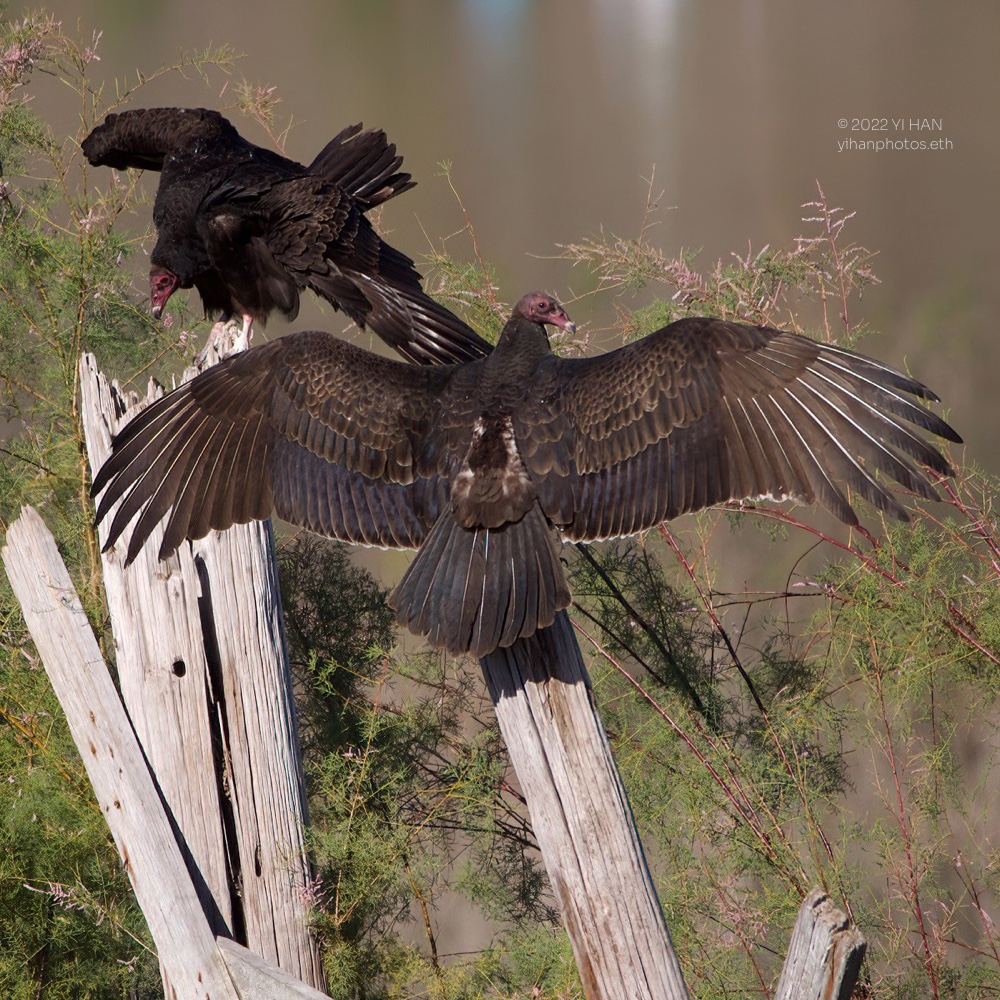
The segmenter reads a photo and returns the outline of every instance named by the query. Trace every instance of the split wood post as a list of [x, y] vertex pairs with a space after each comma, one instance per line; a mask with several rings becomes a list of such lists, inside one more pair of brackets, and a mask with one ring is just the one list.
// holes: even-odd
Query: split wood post
[[[250, 949], [296, 978], [322, 990], [324, 977], [317, 945], [309, 929], [308, 898], [309, 875], [304, 836], [306, 808], [289, 664], [284, 639], [273, 542], [269, 523], [254, 523], [186, 545], [165, 562], [158, 561], [159, 526], [128, 569], [122, 568], [131, 530], [101, 559], [115, 642], [117, 666], [123, 701], [189, 854], [192, 871], [213, 931], [245, 942]], [[95, 359], [87, 354], [80, 361], [81, 411], [92, 470], [98, 469], [109, 452], [112, 435], [139, 409], [97, 371]], [[99, 530], [102, 546], [111, 520], [107, 517]]]
[[28, 507], [9, 528], [3, 558], [9, 579], [82, 758], [158, 950], [161, 967], [174, 995], [182, 1000], [239, 1000], [188, 872], [170, 822], [87, 619], [53, 539], [37, 513]]
[[858, 979], [866, 948], [866, 939], [821, 889], [814, 889], [803, 902], [793, 931], [786, 958], [775, 993], [775, 1000], [849, 1000]]
[[506, 745], [526, 799], [536, 837], [573, 948], [587, 1000], [687, 1000], [688, 994], [650, 875], [628, 800], [594, 701], [590, 681], [567, 613], [561, 610], [552, 626], [484, 657], [480, 661]]

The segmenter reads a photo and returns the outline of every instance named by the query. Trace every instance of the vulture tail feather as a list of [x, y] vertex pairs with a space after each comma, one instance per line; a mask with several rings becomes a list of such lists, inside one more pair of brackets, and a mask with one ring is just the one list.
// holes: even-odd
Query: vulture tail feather
[[507, 646], [551, 624], [558, 610], [569, 605], [571, 598], [550, 526], [536, 503], [521, 520], [498, 529], [467, 529], [460, 526], [449, 509], [442, 513], [388, 602], [397, 612], [397, 622], [413, 631], [426, 633], [429, 643], [445, 647], [453, 653], [469, 652], [480, 658], [500, 646]]
[[383, 130], [362, 130], [360, 123], [345, 128], [326, 144], [310, 165], [309, 172], [320, 175], [337, 186], [347, 191], [366, 211], [379, 205], [415, 186], [409, 173], [397, 172], [402, 164], [402, 157], [397, 155], [395, 145], [389, 143]]

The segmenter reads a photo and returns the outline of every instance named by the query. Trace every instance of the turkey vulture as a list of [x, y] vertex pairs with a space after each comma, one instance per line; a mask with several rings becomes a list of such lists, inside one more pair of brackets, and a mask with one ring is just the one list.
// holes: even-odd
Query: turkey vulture
[[321, 331], [297, 332], [230, 358], [150, 405], [123, 428], [93, 485], [100, 521], [124, 497], [111, 523], [106, 549], [139, 513], [125, 560], [130, 562], [168, 510], [160, 558], [169, 556], [183, 540], [271, 514], [345, 542], [420, 550], [389, 599], [402, 624], [455, 652], [486, 653], [548, 625], [570, 600], [555, 536], [583, 542], [631, 534], [683, 513], [728, 500], [765, 496], [819, 501], [849, 525], [858, 523], [847, 490], [902, 520], [908, 515], [874, 475], [882, 472], [925, 499], [937, 497], [920, 464], [942, 476], [952, 473], [949, 463], [911, 425], [957, 443], [961, 439], [941, 418], [907, 398], [938, 399], [926, 386], [875, 360], [788, 332], [703, 318], [682, 319], [637, 342], [598, 357], [569, 359], [552, 354], [544, 324], [573, 328], [561, 305], [538, 291], [519, 300], [491, 356], [452, 366], [418, 367], [378, 356]]
[[308, 167], [246, 141], [228, 120], [212, 109], [136, 109], [110, 115], [81, 144], [90, 164], [156, 170], [162, 173], [152, 213], [159, 237], [151, 255], [150, 300], [156, 318], [176, 288], [198, 288], [207, 315], [243, 315], [245, 334], [252, 320], [261, 323], [277, 308], [292, 320], [298, 312], [300, 291], [310, 288], [407, 357], [424, 364], [468, 360], [487, 354], [491, 346], [457, 317], [425, 294], [412, 260], [380, 239], [364, 213], [415, 185], [383, 132], [350, 125], [333, 138]]

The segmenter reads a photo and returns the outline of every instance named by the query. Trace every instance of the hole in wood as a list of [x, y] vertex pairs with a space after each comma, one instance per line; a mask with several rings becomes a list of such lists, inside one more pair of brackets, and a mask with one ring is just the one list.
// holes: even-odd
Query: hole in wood
[[174, 661], [171, 668], [174, 675], [178, 677], [183, 677], [186, 673], [186, 663], [182, 660], [179, 659]]

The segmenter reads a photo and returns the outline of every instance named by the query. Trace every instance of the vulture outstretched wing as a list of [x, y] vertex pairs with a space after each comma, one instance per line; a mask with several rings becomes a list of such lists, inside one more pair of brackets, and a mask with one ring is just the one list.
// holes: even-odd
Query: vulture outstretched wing
[[858, 523], [846, 492], [852, 491], [883, 511], [904, 520], [907, 514], [875, 474], [886, 475], [921, 497], [936, 498], [934, 489], [912, 460], [940, 475], [951, 475], [949, 463], [914, 430], [914, 426], [953, 441], [961, 439], [942, 419], [909, 398], [938, 399], [925, 385], [871, 358], [787, 332], [694, 317], [676, 322], [633, 344], [594, 359], [559, 359], [547, 378], [553, 388], [536, 412], [524, 411], [518, 429], [525, 464], [545, 481], [539, 492], [546, 514], [573, 540], [590, 540], [633, 533], [685, 512], [728, 500], [763, 497], [817, 500], [847, 524]]
[[94, 480], [93, 493], [102, 494], [96, 517], [101, 521], [120, 498], [125, 497], [111, 524], [108, 546], [112, 546], [132, 518], [140, 511], [125, 562], [131, 562], [160, 519], [170, 511], [159, 557], [169, 556], [183, 540], [203, 537], [209, 531], [270, 516], [273, 511], [290, 521], [348, 541], [392, 547], [420, 545], [424, 531], [436, 518], [446, 493], [442, 479], [427, 461], [427, 441], [435, 440], [440, 393], [457, 368], [419, 367], [386, 359], [322, 332], [309, 331], [290, 335], [227, 359], [144, 409], [115, 437], [112, 454]]
[[100, 520], [121, 500], [110, 527], [109, 546], [138, 514], [127, 557], [130, 562], [158, 521], [168, 515], [161, 558], [187, 539], [271, 513], [347, 541], [420, 549], [390, 599], [402, 623], [448, 649], [483, 654], [547, 626], [570, 599], [552, 530], [580, 542], [631, 534], [686, 512], [728, 500], [767, 496], [820, 502], [848, 524], [858, 523], [849, 494], [860, 496], [891, 516], [907, 517], [882, 476], [925, 498], [937, 497], [930, 476], [951, 474], [949, 463], [919, 432], [961, 440], [946, 423], [913, 399], [937, 399], [923, 384], [870, 358], [790, 333], [707, 319], [685, 319], [600, 358], [568, 360], [552, 355], [543, 325], [573, 326], [564, 311], [550, 297], [534, 292], [518, 303], [491, 356], [468, 363], [427, 369], [387, 360], [320, 332], [294, 334], [225, 361], [144, 410], [122, 431], [94, 484]]

